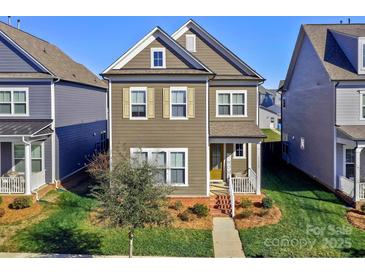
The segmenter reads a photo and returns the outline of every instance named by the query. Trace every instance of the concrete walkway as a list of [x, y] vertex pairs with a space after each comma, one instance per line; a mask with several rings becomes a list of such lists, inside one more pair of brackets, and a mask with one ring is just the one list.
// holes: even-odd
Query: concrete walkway
[[238, 232], [235, 228], [233, 219], [229, 217], [214, 217], [213, 220], [213, 234], [214, 254], [216, 258], [241, 258], [245, 257], [244, 254]]

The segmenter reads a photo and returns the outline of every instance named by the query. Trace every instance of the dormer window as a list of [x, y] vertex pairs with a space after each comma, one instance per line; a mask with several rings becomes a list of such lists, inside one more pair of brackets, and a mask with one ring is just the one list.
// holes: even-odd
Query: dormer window
[[194, 34], [186, 34], [186, 49], [191, 52], [196, 52], [196, 35]]
[[165, 48], [151, 48], [151, 68], [165, 68], [166, 66], [165, 52]]

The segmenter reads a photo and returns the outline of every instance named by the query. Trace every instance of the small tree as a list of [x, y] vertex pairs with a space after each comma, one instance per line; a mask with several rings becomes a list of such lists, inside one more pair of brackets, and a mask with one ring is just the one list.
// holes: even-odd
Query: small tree
[[115, 227], [124, 227], [128, 228], [129, 244], [129, 257], [133, 256], [133, 242], [136, 228], [154, 225], [165, 225], [170, 221], [169, 214], [167, 210], [167, 195], [171, 192], [171, 188], [156, 181], [158, 169], [153, 165], [145, 161], [138, 163], [123, 155], [117, 157], [113, 157], [113, 167], [110, 171], [107, 165], [103, 164], [104, 154], [94, 158], [94, 162], [89, 166], [89, 172], [98, 183], [94, 188], [92, 193], [100, 202], [103, 211], [101, 217], [107, 220], [109, 224]]

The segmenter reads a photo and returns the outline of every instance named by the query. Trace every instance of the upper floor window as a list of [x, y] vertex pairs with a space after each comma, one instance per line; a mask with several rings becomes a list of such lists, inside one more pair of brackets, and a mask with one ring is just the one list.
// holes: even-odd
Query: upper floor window
[[165, 48], [151, 48], [151, 68], [165, 68], [166, 66], [165, 52]]
[[196, 52], [196, 35], [194, 34], [186, 34], [186, 49], [191, 52]]
[[142, 118], [146, 118], [147, 108], [146, 97], [147, 89], [144, 87], [135, 87], [137, 88], [132, 88], [130, 89], [131, 105], [130, 110], [131, 108], [131, 118], [136, 118], [134, 119]]
[[11, 115], [18, 116], [24, 116], [28, 115], [28, 89], [26, 88], [1, 88], [0, 91], [0, 115], [3, 116], [7, 116]]
[[361, 91], [363, 92], [360, 92], [360, 119], [364, 120], [365, 118], [365, 91]]
[[187, 116], [187, 88], [185, 87], [171, 87], [171, 95], [170, 99], [171, 107], [171, 118], [179, 119], [180, 118], [186, 118]]
[[217, 108], [216, 112], [218, 117], [246, 117], [247, 115], [247, 105], [246, 103], [247, 99], [247, 95], [246, 91], [217, 91]]

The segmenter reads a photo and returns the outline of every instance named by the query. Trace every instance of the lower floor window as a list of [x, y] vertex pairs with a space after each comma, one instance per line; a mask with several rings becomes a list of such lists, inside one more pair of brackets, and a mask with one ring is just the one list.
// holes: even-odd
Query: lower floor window
[[235, 144], [235, 150], [234, 157], [237, 158], [245, 158], [245, 152], [246, 154], [245, 149], [245, 144], [239, 143], [241, 144]]
[[346, 171], [346, 177], [349, 178], [354, 178], [355, 176], [355, 150], [353, 149], [346, 149], [346, 155], [345, 164], [346, 168], [345, 173]]
[[[25, 172], [25, 145], [21, 144], [15, 144], [14, 147], [13, 155], [14, 159], [14, 169], [16, 172], [23, 173]], [[40, 144], [32, 144], [31, 147], [31, 164], [32, 172], [41, 172], [42, 170], [43, 163], [42, 154], [42, 145]]]
[[156, 181], [160, 183], [166, 183], [176, 185], [187, 185], [187, 149], [157, 148], [141, 149], [131, 148], [131, 154], [132, 158], [139, 164], [143, 163], [143, 161], [148, 161], [152, 165], [156, 167], [157, 171], [156, 177]]

